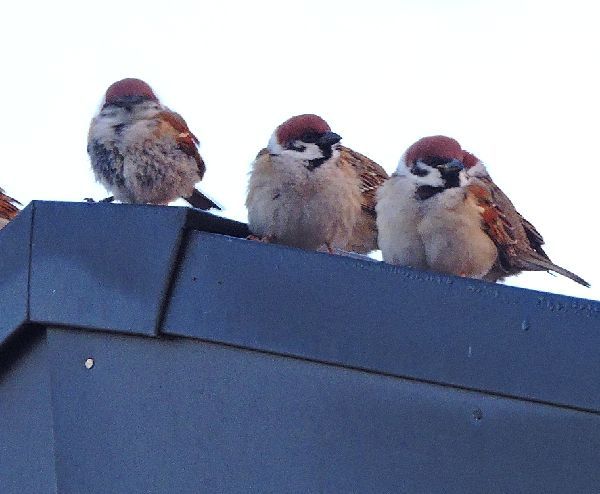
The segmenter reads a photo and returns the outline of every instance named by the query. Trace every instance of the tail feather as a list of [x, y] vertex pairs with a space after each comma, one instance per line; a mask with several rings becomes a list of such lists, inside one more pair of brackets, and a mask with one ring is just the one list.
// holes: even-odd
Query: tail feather
[[196, 189], [195, 188], [193, 194], [185, 199], [192, 207], [203, 210], [209, 210], [214, 208], [221, 211], [222, 208], [206, 196], [201, 192]]
[[529, 270], [543, 270], [552, 271], [556, 273], [566, 277], [584, 286], [589, 288], [591, 285], [586, 281], [577, 275], [568, 270], [561, 267], [555, 264], [548, 260], [541, 258], [531, 258], [523, 261], [523, 268]]

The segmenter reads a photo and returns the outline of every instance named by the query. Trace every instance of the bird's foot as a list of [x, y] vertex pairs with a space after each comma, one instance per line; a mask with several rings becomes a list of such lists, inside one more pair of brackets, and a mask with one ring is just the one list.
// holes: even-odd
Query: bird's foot
[[252, 234], [251, 234], [246, 237], [247, 241], [248, 240], [256, 241], [264, 243], [271, 243], [273, 239], [272, 235], [259, 236]]
[[110, 196], [108, 197], [103, 199], [99, 201], [95, 201], [93, 198], [87, 197], [83, 199], [85, 201], [83, 202], [92, 203], [110, 203], [114, 201], [114, 196]]

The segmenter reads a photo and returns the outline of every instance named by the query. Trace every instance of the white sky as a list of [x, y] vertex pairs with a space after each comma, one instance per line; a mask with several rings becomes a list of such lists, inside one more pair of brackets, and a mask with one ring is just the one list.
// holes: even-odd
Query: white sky
[[3, 155], [0, 164], [0, 185], [24, 203], [37, 199], [71, 201], [108, 195], [93, 179], [86, 151], [87, 129], [108, 85], [125, 76], [145, 79], [165, 104], [182, 114], [201, 141], [201, 152], [208, 170], [200, 188], [226, 207], [223, 215], [245, 221], [244, 199], [250, 162], [278, 124], [296, 113], [319, 113], [343, 138], [343, 143], [374, 159], [391, 173], [404, 149], [421, 136], [442, 133], [456, 138], [484, 161], [495, 180], [520, 210], [543, 233], [551, 259], [593, 283], [588, 290], [569, 280], [542, 273], [529, 273], [511, 280], [514, 285], [600, 300], [600, 269], [596, 235], [600, 155], [597, 151], [600, 109], [598, 12], [593, 2], [393, 0], [219, 1], [72, 2], [58, 0], [50, 2], [4, 2], [0, 12], [0, 44], [2, 55], [0, 139]]

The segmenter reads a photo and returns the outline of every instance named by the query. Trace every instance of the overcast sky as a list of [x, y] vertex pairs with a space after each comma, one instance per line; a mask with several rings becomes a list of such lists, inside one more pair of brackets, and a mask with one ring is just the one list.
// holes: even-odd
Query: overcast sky
[[3, 156], [0, 162], [0, 185], [24, 203], [37, 199], [77, 201], [89, 195], [100, 199], [108, 194], [94, 181], [86, 151], [87, 129], [108, 85], [126, 76], [146, 79], [165, 104], [182, 114], [199, 140], [208, 171], [200, 188], [226, 207], [223, 215], [245, 221], [244, 199], [250, 162], [278, 124], [296, 113], [317, 113], [326, 119], [347, 145], [375, 160], [392, 173], [404, 149], [421, 136], [443, 133], [455, 138], [484, 161], [495, 181], [544, 236], [551, 259], [585, 278], [594, 285], [588, 290], [569, 280], [542, 273], [525, 274], [510, 281], [518, 286], [595, 299], [600, 298], [600, 269], [595, 231], [598, 211], [600, 89], [598, 15], [593, 2], [393, 0], [220, 1], [70, 2], [58, 0], [51, 2], [4, 2], [0, 12], [0, 43], [3, 67], [0, 86], [3, 99], [0, 134]]

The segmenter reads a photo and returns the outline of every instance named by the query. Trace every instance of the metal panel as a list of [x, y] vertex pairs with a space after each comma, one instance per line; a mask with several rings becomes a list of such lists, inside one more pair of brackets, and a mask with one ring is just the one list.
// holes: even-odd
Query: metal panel
[[187, 216], [187, 208], [135, 205], [37, 202], [33, 234], [30, 303], [32, 320], [116, 331], [133, 331], [145, 334], [154, 334], [163, 306]]
[[39, 331], [34, 333], [31, 329], [14, 338], [0, 350], [0, 493], [5, 494], [34, 494], [57, 493], [54, 466], [53, 434], [49, 378], [47, 366], [47, 350], [45, 338]]
[[403, 376], [600, 411], [600, 358], [600, 303], [396, 267], [382, 263], [364, 261], [241, 240], [199, 232], [191, 232], [162, 330], [166, 333], [193, 337], [373, 370]]
[[33, 213], [33, 207], [30, 205], [25, 209], [11, 222], [0, 231], [0, 345], [22, 324], [27, 320], [28, 300], [28, 286], [31, 228]]
[[[398, 492], [417, 493], [600, 492], [600, 419], [599, 415], [485, 395], [332, 366], [190, 340], [167, 340], [60, 330], [48, 330], [55, 420], [58, 491], [64, 494], [242, 492]], [[83, 363], [91, 357], [95, 363], [89, 370]]]

